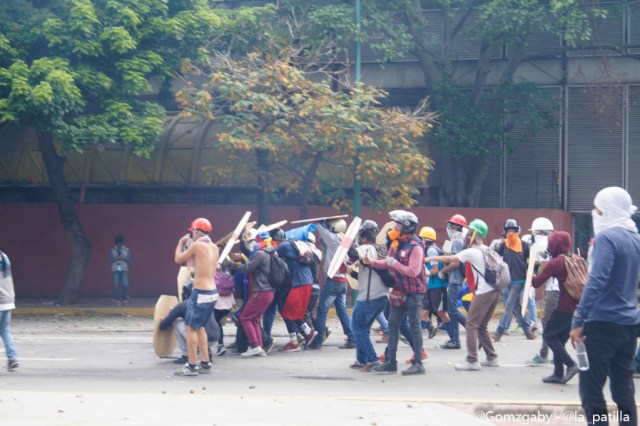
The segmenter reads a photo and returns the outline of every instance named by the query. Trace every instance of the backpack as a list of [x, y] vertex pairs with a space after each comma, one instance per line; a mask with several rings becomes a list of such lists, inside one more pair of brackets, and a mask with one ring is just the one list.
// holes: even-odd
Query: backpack
[[507, 287], [511, 280], [509, 267], [499, 254], [487, 247], [478, 248], [482, 251], [485, 264], [485, 274], [480, 273], [476, 267], [471, 264], [474, 270], [483, 277], [486, 282], [494, 289], [501, 290]]
[[284, 260], [280, 258], [275, 250], [265, 250], [269, 256], [270, 260], [270, 268], [269, 273], [267, 277], [269, 283], [272, 288], [277, 289], [281, 287], [285, 287], [291, 283], [291, 279], [288, 267]]
[[215, 276], [216, 288], [220, 296], [228, 296], [234, 293], [235, 284], [234, 280], [233, 275], [227, 273], [218, 269]]
[[298, 263], [304, 266], [311, 266], [314, 262], [314, 255], [309, 246], [305, 242], [299, 241], [289, 241], [297, 253], [297, 259], [296, 259]]
[[588, 277], [588, 268], [585, 259], [577, 254], [570, 254], [565, 256], [564, 254], [565, 266], [567, 273], [567, 278], [563, 284], [566, 291], [574, 300], [579, 301], [584, 290]]
[[[378, 274], [382, 281], [385, 286], [392, 289], [395, 285], [395, 279], [392, 273], [387, 269], [382, 269], [370, 268]], [[387, 251], [379, 245], [375, 244], [374, 245], [378, 254], [378, 257], [384, 257], [387, 255]]]

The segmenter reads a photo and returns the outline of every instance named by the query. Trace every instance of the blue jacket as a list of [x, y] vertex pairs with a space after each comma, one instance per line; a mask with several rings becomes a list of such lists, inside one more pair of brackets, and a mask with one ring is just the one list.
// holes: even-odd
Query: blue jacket
[[280, 257], [284, 259], [288, 266], [291, 277], [292, 287], [296, 287], [304, 285], [313, 285], [313, 278], [311, 268], [300, 263], [298, 261], [299, 254], [297, 249], [288, 241], [284, 241], [278, 245], [277, 252]]
[[640, 235], [636, 233], [620, 227], [614, 227], [603, 230], [595, 237], [591, 268], [586, 286], [575, 312], [572, 324], [573, 329], [582, 325], [586, 321], [603, 321], [621, 325], [634, 325], [640, 323], [640, 311], [637, 307], [637, 297], [636, 293], [640, 268]]

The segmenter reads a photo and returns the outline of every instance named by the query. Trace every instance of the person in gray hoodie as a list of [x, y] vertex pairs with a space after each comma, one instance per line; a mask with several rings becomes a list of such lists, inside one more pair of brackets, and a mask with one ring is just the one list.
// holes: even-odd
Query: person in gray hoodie
[[3, 340], [8, 360], [7, 367], [9, 371], [14, 371], [19, 365], [16, 357], [17, 355], [10, 328], [11, 318], [11, 312], [15, 307], [15, 296], [14, 287], [11, 270], [11, 264], [9, 258], [0, 250], [0, 336]]

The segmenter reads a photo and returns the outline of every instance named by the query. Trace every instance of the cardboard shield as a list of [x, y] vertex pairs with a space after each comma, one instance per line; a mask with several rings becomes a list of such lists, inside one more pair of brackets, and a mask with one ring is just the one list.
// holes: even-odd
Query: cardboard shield
[[535, 263], [537, 255], [539, 249], [536, 245], [530, 246], [529, 261], [527, 269], [525, 282], [522, 297], [521, 313], [524, 317], [528, 304], [528, 300], [531, 296], [530, 291], [532, 285], [532, 281]]
[[329, 278], [333, 278], [346, 258], [347, 253], [353, 242], [361, 225], [362, 219], [358, 217], [354, 217], [345, 234], [329, 265], [327, 275]]
[[153, 334], [153, 339], [152, 339], [154, 351], [158, 357], [170, 357], [177, 345], [177, 341], [173, 332], [173, 326], [165, 330], [160, 330], [159, 325], [162, 319], [166, 317], [172, 308], [178, 304], [178, 298], [175, 296], [161, 295], [156, 303], [154, 311]]
[[383, 246], [381, 245], [383, 245], [386, 238], [387, 233], [394, 225], [395, 227], [395, 223], [394, 221], [390, 221], [390, 222], [385, 223], [380, 229], [376, 237], [376, 244]]
[[320, 217], [315, 218], [305, 219], [288, 222], [291, 224], [301, 224], [314, 222], [318, 222], [324, 220], [336, 219], [345, 218], [349, 216], [347, 215], [336, 215], [332, 216]]
[[227, 242], [222, 252], [219, 257], [217, 264], [220, 265], [226, 258], [230, 252], [233, 246], [238, 240], [248, 221], [251, 214], [251, 211], [246, 211]]

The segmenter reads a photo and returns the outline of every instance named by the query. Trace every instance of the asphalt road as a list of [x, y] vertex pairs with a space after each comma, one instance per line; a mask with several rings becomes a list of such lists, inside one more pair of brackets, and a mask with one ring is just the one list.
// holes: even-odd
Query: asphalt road
[[[337, 349], [344, 337], [336, 320], [331, 320], [333, 333], [322, 350], [280, 354], [275, 350], [267, 357], [245, 359], [231, 354], [214, 358], [214, 374], [195, 377], [178, 377], [173, 374], [179, 367], [168, 359], [156, 358], [151, 347], [152, 318], [117, 316], [59, 316], [14, 316], [12, 329], [19, 353], [20, 367], [15, 373], [0, 369], [0, 424], [10, 426], [39, 425], [228, 425], [232, 424], [317, 425], [491, 425], [547, 424], [560, 425], [584, 424], [580, 416], [577, 377], [567, 385], [543, 385], [541, 378], [551, 374], [551, 367], [526, 367], [524, 363], [539, 350], [540, 340], [527, 341], [521, 332], [513, 332], [496, 345], [501, 366], [477, 372], [457, 372], [452, 366], [465, 358], [464, 350], [443, 350], [437, 346], [447, 340], [443, 331], [431, 340], [425, 339], [425, 346], [430, 355], [425, 363], [427, 374], [420, 376], [382, 375], [362, 372], [348, 368], [355, 358], [354, 350]], [[285, 327], [277, 321], [275, 332], [279, 345], [285, 343]], [[407, 360], [411, 354], [410, 348], [400, 342], [399, 360]], [[233, 342], [234, 326], [225, 325], [226, 343]], [[382, 353], [383, 344], [375, 347]]]

